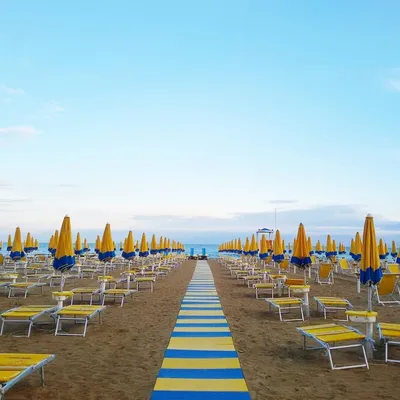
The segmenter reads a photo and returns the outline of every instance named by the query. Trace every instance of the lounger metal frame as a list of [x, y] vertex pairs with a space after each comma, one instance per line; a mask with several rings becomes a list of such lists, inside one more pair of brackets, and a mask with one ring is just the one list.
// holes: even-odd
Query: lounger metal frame
[[[44, 386], [45, 384], [44, 366], [46, 365], [55, 359], [55, 355], [48, 355], [48, 357], [40, 362], [34, 365], [28, 367], [21, 371], [21, 373], [14, 378], [4, 384], [0, 384], [0, 400], [4, 400], [5, 396], [5, 393], [24, 378], [29, 375], [38, 370], [39, 370], [41, 379], [41, 385]], [[12, 368], [12, 366], [9, 367]]]
[[[112, 297], [115, 303], [116, 298], [120, 298], [121, 300], [120, 308], [121, 307], [123, 307], [125, 300], [126, 297], [131, 296], [131, 298], [133, 294], [137, 292], [136, 290], [132, 289], [120, 289], [124, 291], [125, 292], [117, 293], [107, 293], [107, 289], [106, 291], [102, 293], [102, 306], [106, 305], [105, 304], [106, 297]], [[114, 289], [110, 289], [111, 291]]]
[[15, 286], [13, 285], [20, 283], [29, 283], [27, 282], [16, 282], [15, 284], [11, 284], [7, 286], [9, 292], [8, 293], [8, 298], [18, 297], [14, 295], [18, 292], [24, 292], [24, 298], [26, 298], [28, 294], [29, 290], [34, 289], [40, 287], [41, 289], [41, 295], [43, 295], [43, 287], [47, 285], [44, 283], [33, 282], [30, 286], [21, 287]]
[[[329, 297], [321, 296], [315, 296], [314, 299], [316, 302], [317, 308], [317, 312], [321, 312], [321, 308], [324, 315], [324, 319], [327, 319], [327, 314], [330, 313], [338, 313], [338, 311], [342, 310], [344, 311], [353, 309], [353, 308], [352, 304], [346, 299], [342, 298], [339, 299], [347, 303], [347, 306], [339, 305], [327, 305], [320, 300], [319, 297], [321, 297], [329, 300], [330, 298]], [[345, 313], [346, 317], [345, 319], [335, 319], [338, 321], [348, 322], [348, 315], [346, 314]], [[338, 299], [340, 298], [335, 297], [331, 297], [331, 299]]]
[[[303, 300], [299, 298], [293, 298], [293, 300], [296, 300], [296, 304], [283, 304], [285, 303], [280, 304], [276, 303], [276, 300], [280, 301], [280, 298], [276, 299], [270, 299], [266, 298], [265, 300], [268, 302], [269, 306], [269, 311], [271, 311], [271, 306], [275, 308], [277, 308], [281, 322], [285, 322], [304, 321], [303, 302]], [[283, 315], [289, 313], [294, 309], [298, 309], [300, 310], [301, 318], [295, 318], [285, 319], [284, 320]]]
[[[79, 314], [75, 314], [75, 316], [63, 316], [63, 314], [58, 314], [58, 312], [55, 313], [56, 323], [55, 336], [80, 336], [85, 337], [89, 321], [99, 314], [99, 324], [101, 324], [101, 313], [107, 308], [104, 306], [98, 306], [99, 308], [95, 310], [91, 313], [87, 315], [83, 316], [83, 315], [79, 316]], [[61, 331], [61, 321], [73, 321], [77, 324], [84, 324], [83, 333], [69, 333]]]
[[[385, 362], [398, 363], [400, 363], [400, 359], [393, 359], [389, 358], [389, 348], [392, 347], [400, 346], [400, 337], [396, 340], [392, 340], [388, 337], [383, 334], [381, 325], [379, 322], [377, 326], [380, 339], [384, 342], [385, 348]], [[400, 323], [399, 326], [400, 328]]]
[[[27, 335], [12, 335], [15, 337], [30, 337], [31, 331], [33, 325], [36, 320], [44, 315], [53, 313], [57, 307], [48, 306], [48, 309], [43, 310], [39, 312], [34, 316], [22, 319], [10, 318], [6, 318], [1, 315], [0, 316], [1, 321], [0, 336], [3, 336], [4, 328], [6, 324], [28, 324], [28, 331]], [[16, 311], [21, 308], [29, 308], [29, 306], [19, 306], [21, 307], [16, 307], [5, 312], [3, 314], [9, 313]]]
[[[300, 326], [297, 330], [302, 333], [303, 341], [303, 350], [311, 350], [324, 349], [329, 359], [330, 365], [332, 370], [340, 370], [358, 368], [366, 367], [368, 370], [369, 368], [364, 342], [359, 343], [355, 344], [341, 345], [332, 345], [319, 339], [313, 334], [303, 330]], [[333, 351], [344, 349], [353, 348], [358, 348], [359, 346], [362, 350], [363, 357], [364, 359], [364, 363], [341, 366], [337, 366], [333, 361]], [[311, 347], [307, 347], [307, 338], [311, 339], [317, 342], [321, 346]], [[348, 326], [344, 326], [348, 333], [348, 329], [359, 334], [363, 335], [363, 333], [356, 329]], [[340, 333], [336, 331], [331, 333]]]

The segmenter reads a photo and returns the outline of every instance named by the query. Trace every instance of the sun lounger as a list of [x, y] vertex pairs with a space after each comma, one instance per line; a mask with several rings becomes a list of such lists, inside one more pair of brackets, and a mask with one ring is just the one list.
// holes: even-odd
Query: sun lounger
[[[269, 303], [269, 310], [272, 307], [278, 310], [280, 321], [284, 322], [299, 321], [304, 321], [303, 304], [303, 300], [300, 298], [292, 298], [289, 297], [285, 298], [264, 299]], [[293, 310], [300, 310], [300, 318], [296, 318], [286, 319], [283, 318], [283, 314], [289, 313]]]
[[3, 335], [4, 328], [6, 324], [28, 324], [28, 332], [26, 336], [30, 337], [32, 327], [35, 321], [47, 314], [50, 314], [56, 310], [56, 306], [44, 305], [35, 305], [31, 306], [22, 306], [14, 308], [0, 314], [1, 324], [0, 332], [0, 336]]
[[[304, 350], [321, 349], [325, 350], [330, 362], [331, 369], [336, 370], [363, 367], [369, 368], [364, 345], [365, 335], [354, 328], [342, 325], [332, 324], [325, 324], [323, 325], [318, 325], [295, 328], [302, 334], [303, 340], [303, 346]], [[364, 363], [338, 366], [333, 362], [333, 351], [351, 348], [361, 348]], [[319, 346], [315, 347], [308, 347], [306, 342], [307, 338], [311, 339], [318, 343]], [[336, 345], [339, 343], [347, 343], [345, 344]]]
[[341, 258], [339, 261], [339, 266], [342, 273], [346, 274], [353, 273], [353, 270], [348, 260], [344, 258]]
[[318, 266], [318, 268], [315, 272], [315, 282], [319, 283], [320, 284], [333, 284], [334, 282], [332, 264], [327, 263], [323, 263]]
[[386, 269], [387, 273], [398, 274], [400, 274], [400, 265], [396, 263], [394, 264], [387, 264]]
[[100, 289], [98, 288], [75, 288], [71, 290], [70, 291], [74, 294], [71, 298], [71, 305], [73, 305], [75, 297], [79, 297], [82, 302], [85, 300], [85, 297], [89, 297], [89, 304], [92, 305], [94, 296], [100, 296]]
[[[324, 315], [324, 319], [327, 319], [327, 313], [337, 313], [341, 310], [345, 312], [346, 310], [350, 310], [353, 308], [351, 304], [347, 299], [338, 297], [313, 297], [317, 305], [317, 312], [322, 311]], [[346, 318], [341, 321], [348, 321], [348, 317], [346, 314]]]
[[379, 323], [377, 326], [379, 334], [380, 339], [384, 341], [385, 347], [385, 362], [400, 363], [400, 359], [389, 359], [389, 351], [390, 347], [400, 346], [400, 324], [388, 323]]
[[126, 297], [131, 296], [136, 292], [136, 290], [128, 289], [108, 289], [102, 292], [102, 305], [104, 306], [106, 298], [111, 298], [115, 301], [116, 297], [121, 299], [121, 304], [120, 306], [122, 307], [124, 303]]
[[49, 278], [50, 274], [42, 274], [36, 273], [34, 274], [28, 274], [23, 277], [26, 281], [27, 282], [34, 282], [43, 283], [43, 281]]
[[383, 274], [382, 278], [378, 285], [374, 286], [373, 291], [374, 298], [379, 305], [400, 305], [400, 288], [398, 282], [398, 276], [395, 274]]
[[257, 283], [253, 284], [253, 288], [255, 289], [255, 293], [256, 299], [263, 299], [266, 297], [259, 295], [264, 294], [270, 293], [271, 294], [271, 298], [274, 298], [274, 289], [276, 288], [276, 284], [272, 283], [268, 283], [263, 282], [265, 283]]
[[143, 277], [137, 276], [136, 278], [135, 276], [136, 289], [139, 293], [140, 289], [147, 289], [151, 292], [155, 291], [154, 290], [155, 277]]
[[290, 279], [286, 279], [283, 285], [283, 292], [284, 294], [286, 288], [288, 292], [288, 297], [292, 297], [290, 295], [290, 287], [293, 286], [300, 286], [305, 285], [305, 281], [304, 279], [294, 278], [288, 278]]
[[250, 288], [256, 283], [261, 281], [263, 277], [259, 275], [248, 275], [244, 277], [244, 282], [248, 284], [246, 285]]
[[54, 360], [55, 355], [49, 354], [35, 354], [13, 353], [0, 353], [0, 400], [4, 399], [5, 394], [8, 390], [27, 376], [37, 371], [40, 371], [42, 387], [44, 385], [44, 366]]
[[[99, 323], [101, 323], [101, 313], [107, 308], [104, 306], [82, 305], [71, 305], [65, 307], [58, 311], [53, 314], [56, 319], [56, 325], [55, 336], [61, 335], [66, 336], [81, 336], [85, 337], [88, 324], [88, 322], [96, 316], [99, 315]], [[61, 323], [64, 321], [72, 321], [75, 323], [83, 323], [84, 325], [83, 333], [69, 333], [61, 331]]]
[[14, 295], [19, 292], [23, 292], [25, 299], [27, 296], [29, 291], [30, 291], [37, 288], [41, 288], [41, 293], [43, 296], [43, 288], [46, 284], [45, 283], [31, 282], [16, 282], [18, 283], [13, 283], [8, 285], [8, 292], [9, 290], [8, 296], [9, 298], [13, 297], [17, 297]]

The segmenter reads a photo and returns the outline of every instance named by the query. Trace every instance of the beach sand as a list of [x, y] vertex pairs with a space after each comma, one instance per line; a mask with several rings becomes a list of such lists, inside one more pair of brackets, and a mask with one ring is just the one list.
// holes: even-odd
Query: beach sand
[[[301, 336], [296, 330], [296, 326], [309, 324], [327, 323], [324, 319], [315, 315], [315, 302], [312, 297], [320, 295], [347, 297], [356, 309], [363, 310], [367, 306], [367, 291], [363, 287], [360, 295], [356, 293], [356, 281], [351, 278], [336, 279], [333, 286], [312, 283], [310, 292], [311, 318], [306, 322], [280, 322], [277, 314], [268, 313], [268, 306], [264, 300], [256, 300], [254, 290], [238, 282], [232, 277], [215, 261], [210, 261], [217, 289], [224, 311], [229, 323], [252, 399], [253, 400], [264, 400], [273, 399], [278, 400], [325, 399], [333, 400], [373, 398], [388, 399], [399, 399], [397, 380], [400, 373], [400, 365], [386, 364], [380, 361], [371, 361], [369, 370], [362, 368], [338, 371], [331, 371], [328, 359], [321, 350], [303, 352]], [[376, 307], [379, 322], [399, 322], [400, 307]], [[354, 361], [358, 353], [353, 353], [350, 358], [348, 353], [339, 359]], [[364, 331], [364, 326], [348, 322], [348, 324]], [[383, 357], [381, 346], [378, 356]], [[395, 356], [400, 358], [400, 352]], [[334, 322], [331, 318], [328, 322]]]
[[[102, 324], [95, 322], [89, 325], [86, 338], [55, 336], [51, 327], [42, 327], [45, 331], [34, 329], [30, 338], [17, 338], [9, 336], [0, 337], [1, 352], [51, 353], [56, 355], [56, 359], [45, 368], [46, 386], [41, 388], [39, 374], [33, 374], [11, 389], [6, 396], [7, 400], [48, 399], [83, 399], [87, 400], [114, 399], [144, 400], [149, 399], [161, 365], [164, 353], [174, 326], [181, 302], [194, 270], [195, 262], [189, 261], [170, 273], [166, 279], [158, 280], [154, 293], [137, 293], [121, 308], [117, 304], [108, 306], [105, 312]], [[5, 295], [0, 295], [0, 309], [5, 310], [22, 304], [55, 304], [50, 295], [56, 288], [45, 287], [45, 296], [29, 295], [27, 299], [7, 299]], [[75, 287], [98, 287], [96, 280], [85, 279], [73, 283], [67, 281], [66, 290]]]

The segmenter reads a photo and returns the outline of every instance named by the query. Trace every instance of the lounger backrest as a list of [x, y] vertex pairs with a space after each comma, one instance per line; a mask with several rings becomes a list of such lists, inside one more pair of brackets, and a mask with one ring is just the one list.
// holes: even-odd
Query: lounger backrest
[[378, 287], [378, 292], [380, 296], [385, 295], [390, 295], [394, 290], [397, 280], [397, 276], [395, 275], [388, 274], [384, 274], [381, 281], [379, 282]]
[[304, 279], [288, 279], [285, 281], [285, 285], [289, 286], [292, 285], [303, 285], [305, 284]]
[[289, 261], [290, 260], [286, 259], [280, 264], [280, 268], [281, 270], [285, 270], [289, 269]]
[[390, 272], [391, 273], [400, 273], [400, 265], [398, 264], [389, 264], [388, 263], [387, 268]]
[[340, 266], [342, 270], [349, 270], [350, 268], [348, 263], [346, 259], [342, 258], [339, 262], [340, 262]]
[[330, 274], [332, 269], [332, 265], [331, 264], [323, 263], [325, 264], [320, 264], [319, 269], [319, 277], [322, 278], [328, 278]]
[[1, 253], [0, 255], [0, 265], [3, 265], [4, 263], [4, 257]]
[[317, 256], [313, 255], [312, 254], [311, 259], [312, 264], [316, 264], [317, 262], [316, 257]]
[[272, 256], [268, 256], [266, 260], [267, 265], [268, 264], [272, 262]]

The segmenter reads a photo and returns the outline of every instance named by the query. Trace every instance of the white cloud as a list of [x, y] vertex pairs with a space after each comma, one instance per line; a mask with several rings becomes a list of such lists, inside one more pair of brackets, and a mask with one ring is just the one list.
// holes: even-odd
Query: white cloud
[[387, 81], [387, 87], [392, 91], [396, 92], [400, 92], [400, 79], [390, 79], [388, 80]]
[[12, 95], [18, 95], [25, 94], [24, 90], [20, 88], [13, 88], [9, 87], [4, 84], [0, 84], [0, 92], [7, 93], [5, 94]]
[[67, 110], [60, 104], [60, 103], [53, 100], [45, 105], [43, 109], [43, 114], [44, 118], [48, 119], [52, 119], [53, 117], [61, 114]]
[[12, 126], [14, 127], [0, 128], [0, 135], [34, 135], [38, 133], [38, 131], [32, 126]]

